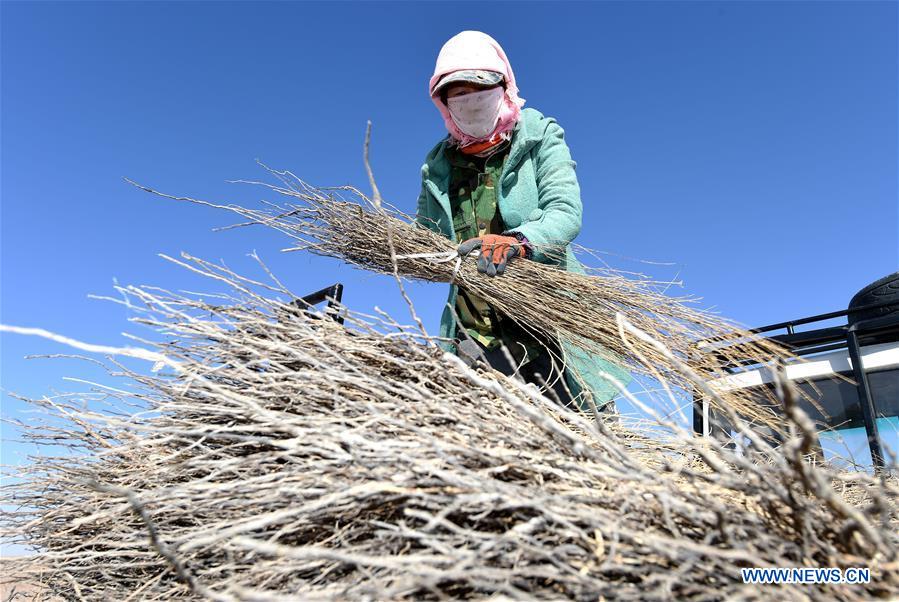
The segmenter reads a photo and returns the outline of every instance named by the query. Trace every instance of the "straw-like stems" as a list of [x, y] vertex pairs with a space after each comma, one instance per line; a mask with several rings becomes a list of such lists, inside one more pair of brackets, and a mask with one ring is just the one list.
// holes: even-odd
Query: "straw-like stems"
[[[476, 371], [422, 341], [417, 329], [348, 312], [346, 328], [323, 316], [313, 317], [278, 299], [290, 291], [239, 276], [222, 267], [185, 256], [181, 263], [229, 290], [214, 296], [172, 293], [155, 287], [124, 287], [119, 289], [138, 321], [165, 334], [160, 342], [146, 344], [146, 359], [170, 358], [159, 372], [141, 375], [109, 359], [123, 382], [83, 394], [31, 400], [47, 419], [20, 425], [33, 441], [65, 447], [72, 453], [37, 457], [4, 487], [2, 536], [36, 548], [41, 554], [5, 567], [8, 578], [37, 578], [50, 596], [90, 600], [296, 600], [498, 598], [514, 599], [643, 600], [748, 598], [857, 600], [897, 595], [897, 484], [862, 473], [840, 473], [805, 462], [807, 423], [787, 394], [781, 394], [794, 435], [779, 449], [759, 445], [737, 452], [712, 439], [697, 438], [660, 418], [670, 437], [655, 438], [558, 407], [530, 387], [490, 371]], [[791, 585], [761, 589], [742, 585], [740, 567], [871, 567], [870, 585]], [[617, 324], [633, 338], [655, 348], [660, 342], [622, 315]], [[735, 429], [749, 428], [734, 414]]]
[[[403, 258], [410, 255], [453, 253], [455, 246], [446, 238], [413, 223], [411, 218], [388, 206], [379, 198], [375, 204], [355, 188], [313, 189], [290, 172], [268, 170], [280, 180], [281, 186], [257, 181], [282, 196], [282, 203], [267, 202], [261, 209], [220, 205], [184, 197], [175, 197], [141, 186], [145, 190], [165, 197], [209, 205], [238, 213], [244, 220], [239, 225], [263, 224], [289, 236], [296, 245], [286, 250], [304, 250], [323, 255], [340, 258], [365, 269], [427, 281], [452, 282], [487, 301], [500, 312], [534, 332], [576, 343], [587, 351], [611, 359], [632, 371], [668, 381], [674, 388], [689, 390], [693, 385], [657, 348], [637, 339], [627, 346], [620, 336], [615, 316], [620, 313], [634, 326], [665, 343], [666, 348], [709, 381], [730, 376], [733, 365], [771, 364], [778, 359], [793, 359], [787, 350], [714, 314], [694, 308], [692, 298], [670, 296], [655, 282], [607, 269], [589, 275], [561, 270], [554, 265], [516, 259], [503, 277], [491, 278], [478, 273], [472, 261], [463, 262], [459, 270], [455, 263], [420, 257]], [[779, 432], [780, 422], [777, 399], [744, 389], [721, 390], [712, 400], [719, 412], [723, 403], [747, 418]], [[544, 248], [545, 254], [562, 256], [562, 249]], [[355, 200], [344, 200], [337, 191], [348, 191]]]

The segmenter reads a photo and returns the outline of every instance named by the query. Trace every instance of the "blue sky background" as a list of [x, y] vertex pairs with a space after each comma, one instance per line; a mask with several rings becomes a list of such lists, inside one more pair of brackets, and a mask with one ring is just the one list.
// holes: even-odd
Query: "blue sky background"
[[[122, 331], [149, 336], [121, 306], [86, 298], [89, 294], [114, 295], [113, 282], [206, 290], [212, 285], [156, 256], [184, 251], [258, 277], [258, 267], [245, 255], [254, 249], [293, 290], [307, 293], [340, 280], [346, 285], [345, 303], [367, 313], [377, 306], [404, 320], [407, 315], [393, 280], [305, 254], [280, 254], [286, 239], [268, 230], [210, 231], [233, 221], [229, 214], [150, 196], [123, 182], [123, 175], [168, 193], [251, 205], [272, 195], [257, 187], [225, 183], [229, 179], [266, 177], [255, 158], [321, 186], [350, 184], [368, 190], [361, 156], [366, 120], [373, 120], [372, 164], [383, 196], [398, 207], [414, 213], [424, 156], [447, 133], [426, 91], [440, 45], [462, 29], [481, 29], [498, 39], [511, 59], [526, 104], [558, 119], [579, 169], [585, 220], [578, 243], [599, 250], [612, 266], [686, 281], [681, 292], [703, 296], [702, 304], [750, 326], [843, 308], [860, 287], [897, 269], [897, 3], [889, 2], [332, 3], [2, 2], [2, 19], [2, 292], [0, 322], [41, 327], [91, 343], [129, 344]], [[87, 389], [64, 375], [110, 382], [97, 367], [70, 359], [24, 360], [27, 354], [70, 353], [74, 350], [38, 338], [3, 335], [1, 360], [4, 417], [25, 417], [23, 404], [8, 394], [34, 396]], [[447, 287], [430, 284], [410, 288], [427, 326], [435, 332]], [[28, 447], [4, 440], [2, 463], [17, 463]], [[631, 258], [670, 263], [666, 266], [642, 264]]]

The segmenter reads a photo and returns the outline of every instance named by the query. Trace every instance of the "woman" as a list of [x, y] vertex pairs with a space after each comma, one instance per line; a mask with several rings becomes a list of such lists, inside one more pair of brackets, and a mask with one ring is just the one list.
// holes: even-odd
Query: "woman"
[[[558, 265], [561, 269], [583, 272], [569, 245], [581, 229], [582, 206], [575, 167], [564, 139], [564, 132], [555, 120], [530, 107], [524, 110], [510, 63], [500, 45], [489, 34], [465, 30], [447, 41], [440, 51], [429, 85], [429, 95], [441, 114], [449, 134], [430, 151], [422, 168], [422, 187], [418, 202], [416, 222], [460, 243], [459, 253], [465, 255], [479, 248], [478, 270], [488, 277], [502, 276], [509, 263], [526, 260]], [[456, 342], [448, 347], [469, 361], [484, 360], [505, 374], [517, 373], [527, 381], [544, 387], [564, 405], [574, 403], [586, 410], [588, 394], [601, 409], [618, 393], [617, 388], [598, 374], [599, 369], [608, 372], [627, 385], [631, 376], [612, 362], [586, 354], [568, 342], [536, 337], [482, 300], [452, 285], [441, 323], [440, 336]], [[564, 379], [558, 367], [564, 364]]]

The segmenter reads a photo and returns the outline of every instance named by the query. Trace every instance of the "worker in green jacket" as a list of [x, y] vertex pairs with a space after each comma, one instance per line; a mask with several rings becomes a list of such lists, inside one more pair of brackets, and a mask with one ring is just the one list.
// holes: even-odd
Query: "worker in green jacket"
[[[458, 242], [462, 256], [478, 249], [478, 270], [488, 277], [501, 277], [511, 262], [533, 260], [584, 273], [569, 245], [581, 229], [582, 202], [574, 166], [559, 123], [532, 108], [522, 109], [524, 99], [519, 98], [513, 72], [504, 51], [494, 39], [482, 32], [464, 31], [450, 39], [442, 48], [429, 87], [431, 98], [443, 117], [449, 134], [430, 151], [422, 168], [422, 188], [418, 201], [416, 222]], [[445, 346], [470, 362], [481, 359], [503, 373], [519, 375], [562, 403], [586, 409], [588, 395], [599, 408], [612, 409], [610, 402], [618, 393], [617, 386], [600, 375], [604, 371], [626, 385], [632, 378], [610, 354], [604, 357], [586, 353], [579, 345], [552, 337], [534, 335], [478, 297], [452, 285], [441, 323], [440, 336], [454, 342]]]

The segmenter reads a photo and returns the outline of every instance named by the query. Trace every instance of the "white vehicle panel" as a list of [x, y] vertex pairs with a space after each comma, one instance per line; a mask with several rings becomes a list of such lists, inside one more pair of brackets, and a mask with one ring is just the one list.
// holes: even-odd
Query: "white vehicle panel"
[[[786, 366], [786, 377], [791, 380], [804, 380], [852, 370], [852, 364], [847, 350], [840, 350], [819, 355], [804, 361]], [[773, 382], [774, 374], [770, 366], [731, 375], [710, 381], [709, 385], [713, 390], [725, 391], [755, 386]], [[885, 343], [883, 344], [861, 347], [862, 363], [865, 371], [894, 366], [899, 366], [899, 343]]]

